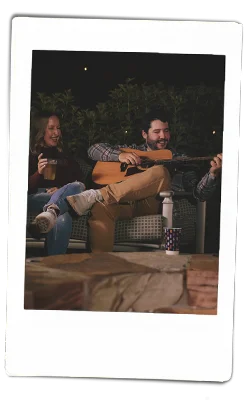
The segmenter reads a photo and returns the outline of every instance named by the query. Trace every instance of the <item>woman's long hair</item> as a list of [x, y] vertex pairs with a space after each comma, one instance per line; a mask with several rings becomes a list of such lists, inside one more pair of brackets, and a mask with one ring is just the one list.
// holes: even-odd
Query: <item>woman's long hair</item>
[[[60, 120], [60, 119], [59, 115], [55, 112], [50, 112], [44, 111], [33, 115], [31, 115], [30, 128], [30, 149], [31, 153], [35, 155], [39, 155], [44, 147], [47, 147], [44, 140], [44, 137], [47, 125], [50, 117], [55, 116]], [[62, 136], [60, 136], [57, 146], [57, 150], [61, 152], [63, 151], [63, 145]]]

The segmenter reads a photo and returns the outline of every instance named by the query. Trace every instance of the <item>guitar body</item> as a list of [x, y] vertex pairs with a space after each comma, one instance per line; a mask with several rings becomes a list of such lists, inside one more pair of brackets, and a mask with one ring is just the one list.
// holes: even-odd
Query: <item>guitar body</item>
[[[141, 173], [146, 169], [139, 166], [131, 165], [127, 165], [126, 171], [122, 171], [122, 163], [118, 162], [106, 162], [98, 161], [96, 164], [92, 173], [92, 179], [95, 184], [100, 185], [105, 185], [109, 184], [123, 181], [130, 178], [132, 175]], [[157, 160], [168, 160], [172, 159], [172, 151], [165, 149], [166, 150], [143, 151], [128, 148], [124, 149], [121, 149], [121, 151], [126, 152], [132, 152], [137, 154], [143, 161], [148, 160], [156, 161]]]

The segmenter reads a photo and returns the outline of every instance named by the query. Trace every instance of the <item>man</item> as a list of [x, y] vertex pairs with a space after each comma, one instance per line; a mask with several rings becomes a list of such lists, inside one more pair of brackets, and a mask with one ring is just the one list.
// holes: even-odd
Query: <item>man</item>
[[[155, 166], [146, 170], [138, 175], [137, 174], [122, 182], [111, 184], [99, 190], [89, 190], [79, 194], [67, 197], [68, 202], [78, 215], [84, 215], [82, 214], [91, 208], [91, 217], [89, 218], [90, 236], [90, 244], [92, 252], [112, 251], [113, 247], [115, 227], [115, 221], [119, 218], [123, 219], [132, 218], [136, 216], [153, 215], [158, 213], [161, 201], [157, 195], [162, 191], [169, 190], [178, 187], [188, 191], [192, 190], [195, 198], [204, 201], [208, 200], [214, 192], [216, 188], [222, 165], [222, 154], [220, 154], [211, 161], [211, 166], [208, 173], [199, 182], [195, 172], [191, 171], [181, 174], [181, 180], [174, 177], [171, 185], [171, 179], [167, 168], [160, 166]], [[144, 150], [143, 151], [164, 149], [168, 148], [170, 139], [169, 120], [168, 116], [159, 111], [153, 114], [151, 113], [146, 116], [142, 129], [142, 136], [146, 142], [142, 145], [120, 145], [112, 146], [108, 144], [101, 143], [93, 145], [89, 149], [88, 154], [91, 159], [98, 161], [119, 161], [123, 163], [138, 165], [142, 162], [140, 158], [132, 149]], [[131, 148], [131, 152], [122, 152], [119, 148]]]

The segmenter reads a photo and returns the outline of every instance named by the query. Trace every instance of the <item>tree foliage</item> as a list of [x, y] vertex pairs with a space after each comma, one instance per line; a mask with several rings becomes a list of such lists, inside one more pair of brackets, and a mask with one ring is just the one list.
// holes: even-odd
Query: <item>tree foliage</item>
[[133, 78], [129, 78], [126, 82], [111, 90], [107, 101], [96, 105], [94, 109], [83, 109], [77, 105], [71, 90], [50, 95], [43, 93], [38, 93], [32, 103], [32, 112], [40, 110], [48, 110], [60, 113], [64, 143], [71, 152], [79, 155], [91, 145], [98, 142], [107, 142], [112, 144], [121, 143], [138, 143], [142, 142], [140, 122], [144, 115], [155, 106], [166, 109], [171, 116], [171, 144], [178, 152], [183, 150], [200, 155], [221, 152], [223, 127], [223, 109], [224, 95], [223, 90], [215, 87], [208, 87], [202, 84], [197, 86], [187, 86], [183, 88], [177, 88], [161, 82], [153, 84], [135, 84]]

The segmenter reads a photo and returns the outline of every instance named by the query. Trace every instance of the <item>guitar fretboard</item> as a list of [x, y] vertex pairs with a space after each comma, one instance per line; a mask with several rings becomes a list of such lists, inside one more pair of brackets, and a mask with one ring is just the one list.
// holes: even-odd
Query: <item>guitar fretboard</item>
[[197, 161], [211, 160], [214, 158], [211, 156], [206, 156], [204, 157], [176, 157], [172, 159], [157, 159], [153, 160], [147, 159], [142, 160], [141, 167], [145, 167], [155, 165], [177, 164], [180, 163], [187, 163]]
[[157, 158], [155, 161], [157, 164], [166, 163], [185, 162], [198, 161], [208, 160], [212, 160], [214, 158], [211, 156], [206, 156], [204, 157], [176, 157], [172, 159], [161, 160], [157, 160]]

